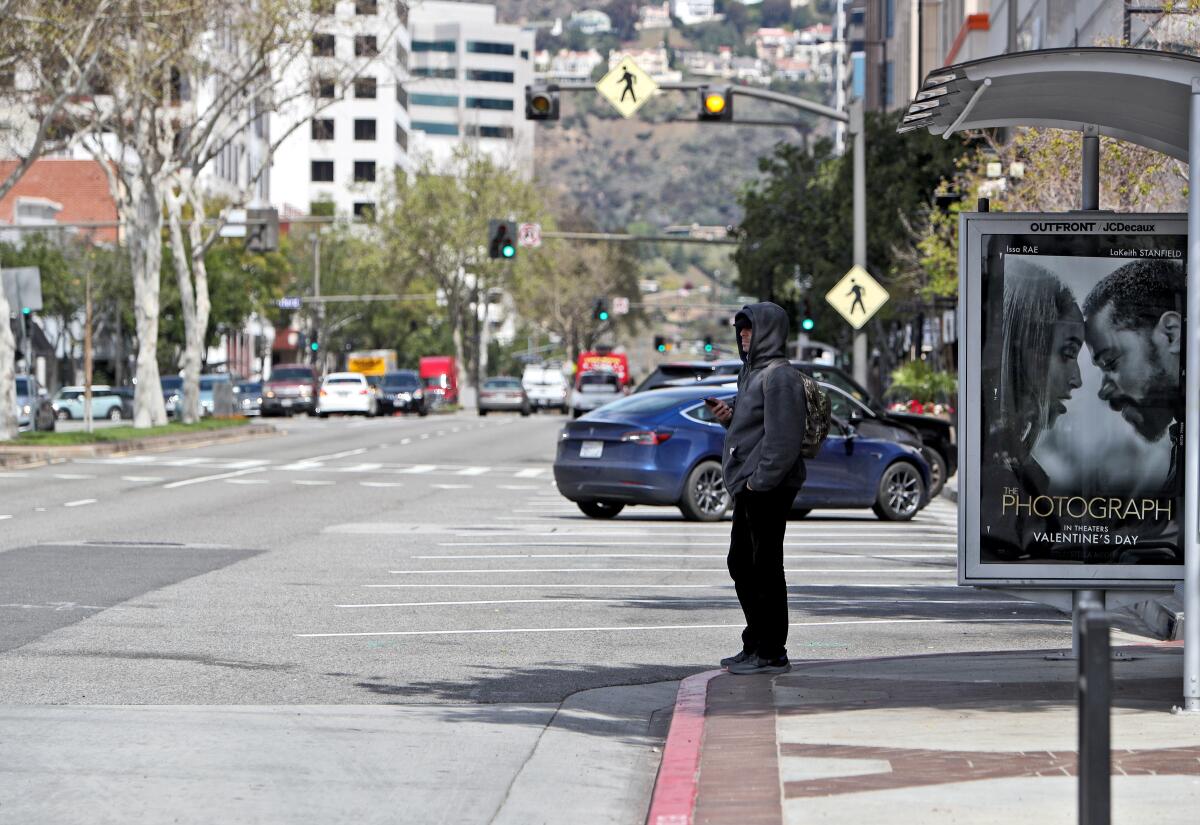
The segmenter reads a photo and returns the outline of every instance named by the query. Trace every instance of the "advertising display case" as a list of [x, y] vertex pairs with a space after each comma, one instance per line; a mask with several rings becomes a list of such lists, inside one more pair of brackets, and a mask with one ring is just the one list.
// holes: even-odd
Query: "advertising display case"
[[966, 585], [1024, 589], [1167, 589], [1183, 578], [1184, 362], [1185, 358], [1187, 217], [1086, 212], [1046, 214], [963, 214], [960, 229], [960, 478], [959, 583]]

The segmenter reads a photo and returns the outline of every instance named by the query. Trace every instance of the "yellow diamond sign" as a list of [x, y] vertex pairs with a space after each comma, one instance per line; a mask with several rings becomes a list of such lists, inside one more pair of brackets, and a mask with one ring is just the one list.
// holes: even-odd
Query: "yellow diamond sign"
[[859, 329], [889, 300], [889, 293], [863, 267], [856, 265], [826, 294], [826, 299], [855, 329]]
[[658, 84], [632, 60], [626, 56], [607, 74], [597, 82], [596, 89], [604, 98], [608, 100], [623, 117], [629, 118], [648, 100], [658, 91]]

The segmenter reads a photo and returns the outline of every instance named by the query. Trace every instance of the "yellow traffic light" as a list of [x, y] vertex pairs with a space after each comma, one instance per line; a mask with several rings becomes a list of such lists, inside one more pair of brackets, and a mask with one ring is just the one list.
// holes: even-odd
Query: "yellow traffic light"
[[703, 86], [700, 90], [700, 109], [697, 118], [702, 121], [732, 121], [733, 113], [732, 86], [719, 86], [715, 87]]
[[711, 115], [720, 115], [724, 110], [726, 106], [726, 100], [724, 95], [716, 92], [705, 95], [704, 105], [707, 112]]

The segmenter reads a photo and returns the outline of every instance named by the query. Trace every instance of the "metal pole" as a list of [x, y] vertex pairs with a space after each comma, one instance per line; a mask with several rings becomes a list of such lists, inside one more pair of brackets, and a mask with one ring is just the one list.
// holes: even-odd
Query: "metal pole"
[[93, 431], [92, 387], [93, 377], [93, 309], [91, 283], [91, 272], [89, 267], [85, 277], [85, 319], [84, 342], [84, 367], [85, 389], [84, 411], [85, 431], [89, 433]]
[[[867, 260], [866, 242], [865, 131], [863, 101], [859, 99], [851, 102], [849, 127], [854, 136], [853, 157], [853, 264], [866, 268]], [[867, 385], [867, 360], [868, 356], [867, 335], [865, 331], [857, 330], [854, 337], [854, 378], [862, 387]]]
[[[323, 312], [324, 306], [321, 300], [320, 285], [320, 243], [319, 230], [314, 230], [313, 237], [313, 286], [314, 314], [312, 320], [312, 330], [314, 337], [318, 344], [319, 352], [323, 345], [320, 339], [320, 323]], [[319, 364], [318, 355], [311, 353], [311, 341], [310, 344], [310, 353], [314, 366]]]
[[1081, 180], [1082, 196], [1081, 208], [1086, 211], [1099, 209], [1100, 157], [1100, 149], [1098, 128], [1094, 125], [1086, 125], [1083, 130]]
[[1200, 322], [1200, 78], [1193, 78], [1192, 83], [1189, 141], [1189, 158], [1187, 309], [1187, 323], [1190, 328], [1186, 336], [1185, 375], [1185, 396], [1188, 401], [1185, 406], [1184, 439], [1185, 454], [1184, 537], [1185, 568], [1184, 587], [1185, 619], [1184, 634], [1184, 711], [1200, 712], [1200, 539], [1198, 535], [1197, 500], [1200, 495], [1200, 437], [1200, 374], [1200, 335], [1196, 334], [1195, 325]]
[[1104, 591], [1098, 590], [1077, 590], [1072, 592], [1072, 658], [1079, 660], [1083, 655], [1081, 629], [1086, 613], [1090, 611], [1104, 610], [1106, 606], [1106, 599]]
[[1110, 739], [1111, 663], [1108, 618], [1103, 611], [1089, 609], [1084, 611], [1080, 628], [1082, 649], [1078, 664], [1078, 818], [1080, 825], [1111, 825], [1111, 744]]
[[1007, 0], [1007, 36], [1006, 53], [1013, 53], [1017, 51], [1017, 39], [1019, 23], [1019, 19], [1018, 0]]

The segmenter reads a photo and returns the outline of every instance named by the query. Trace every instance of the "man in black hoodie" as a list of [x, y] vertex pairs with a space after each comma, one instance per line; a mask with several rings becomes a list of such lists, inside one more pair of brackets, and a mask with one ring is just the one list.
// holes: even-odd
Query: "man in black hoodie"
[[738, 394], [734, 407], [714, 399], [709, 403], [718, 421], [727, 428], [723, 459], [724, 484], [735, 502], [728, 565], [746, 621], [741, 652], [720, 662], [733, 674], [782, 673], [791, 670], [785, 647], [788, 630], [788, 606], [783, 564], [783, 542], [788, 516], [794, 499], [806, 476], [801, 450], [805, 431], [806, 397], [800, 374], [788, 363], [785, 351], [790, 327], [785, 310], [773, 303], [766, 302], [745, 306], [734, 319], [742, 365], [738, 379]]

